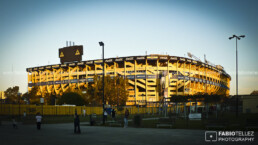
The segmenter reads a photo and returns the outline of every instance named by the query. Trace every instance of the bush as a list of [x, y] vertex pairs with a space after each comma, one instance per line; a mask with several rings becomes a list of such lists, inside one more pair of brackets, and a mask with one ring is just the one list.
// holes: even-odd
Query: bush
[[122, 110], [123, 112], [124, 108], [123, 106], [119, 106], [118, 105], [117, 110], [121, 112]]
[[140, 127], [141, 126], [142, 118], [140, 115], [135, 115], [133, 120], [134, 122], [135, 127]]
[[81, 95], [77, 93], [73, 92], [68, 92], [70, 93], [64, 93], [60, 98], [58, 101], [59, 106], [60, 105], [65, 104], [69, 104], [79, 106], [81, 106], [85, 104], [85, 102]]

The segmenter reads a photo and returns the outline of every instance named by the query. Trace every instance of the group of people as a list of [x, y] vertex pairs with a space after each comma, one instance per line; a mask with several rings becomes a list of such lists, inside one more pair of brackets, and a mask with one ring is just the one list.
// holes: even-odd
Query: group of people
[[[111, 112], [111, 116], [113, 121], [114, 121], [116, 117], [116, 113], [115, 109], [112, 109]], [[105, 121], [107, 121], [108, 113], [106, 109], [104, 111], [104, 117]]]
[[[77, 111], [75, 111], [74, 120], [74, 133], [78, 133], [80, 134], [81, 132], [80, 127], [80, 123], [79, 114], [78, 116]], [[36, 126], [39, 131], [41, 128], [41, 122], [43, 117], [39, 114], [41, 113], [37, 113], [35, 119], [36, 117]], [[128, 127], [128, 123], [129, 111], [128, 109], [125, 110], [124, 119], [124, 128]], [[116, 117], [116, 113], [115, 109], [112, 109], [111, 114], [113, 121], [115, 121]], [[17, 122], [15, 120], [13, 116], [12, 120], [13, 124], [13, 128], [18, 128], [17, 126]], [[104, 111], [104, 118], [106, 122], [107, 120], [107, 118], [108, 114], [106, 108]], [[24, 112], [24, 117], [26, 117], [26, 112]], [[85, 112], [84, 110], [83, 113]]]
[[[127, 128], [128, 126], [129, 111], [128, 109], [125, 110], [124, 119], [124, 128]], [[116, 118], [114, 117], [116, 117], [116, 113], [115, 109], [112, 109], [111, 114], [113, 120], [114, 122]], [[107, 117], [108, 115], [106, 108], [104, 111], [104, 117], [105, 121], [107, 121]]]

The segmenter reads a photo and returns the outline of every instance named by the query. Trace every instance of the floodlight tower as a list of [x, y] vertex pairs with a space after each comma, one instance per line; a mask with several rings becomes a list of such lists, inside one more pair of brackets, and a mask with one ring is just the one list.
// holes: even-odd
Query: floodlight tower
[[238, 117], [238, 55], [237, 44], [237, 40], [240, 40], [241, 38], [245, 38], [245, 35], [242, 35], [238, 36], [234, 35], [231, 37], [229, 37], [229, 41], [230, 40], [234, 38], [236, 38], [236, 117]]

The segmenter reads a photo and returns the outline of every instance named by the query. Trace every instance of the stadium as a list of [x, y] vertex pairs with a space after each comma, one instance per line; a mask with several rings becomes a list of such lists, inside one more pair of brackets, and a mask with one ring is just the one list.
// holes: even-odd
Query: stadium
[[[128, 89], [129, 93], [129, 97], [126, 105], [143, 105], [160, 102], [165, 99], [165, 100], [175, 95], [193, 95], [201, 93], [224, 95], [229, 95], [230, 83], [231, 78], [224, 70], [223, 66], [210, 64], [208, 61], [204, 62], [201, 61], [197, 58], [190, 54], [189, 53], [189, 58], [167, 55], [151, 54], [151, 55], [108, 58], [104, 59], [104, 75], [110, 75], [111, 77], [120, 76], [127, 78], [130, 85]], [[102, 76], [103, 68], [103, 59], [82, 61], [81, 57], [83, 53], [83, 45], [69, 46], [59, 49], [59, 56], [61, 60], [60, 64], [42, 66], [27, 68], [28, 76], [28, 91], [30, 92], [33, 86], [39, 86], [39, 94], [43, 96], [47, 93], [53, 93], [60, 95], [69, 89], [73, 90], [77, 89], [82, 90], [87, 87], [88, 83], [93, 83], [93, 79], [96, 74]]]

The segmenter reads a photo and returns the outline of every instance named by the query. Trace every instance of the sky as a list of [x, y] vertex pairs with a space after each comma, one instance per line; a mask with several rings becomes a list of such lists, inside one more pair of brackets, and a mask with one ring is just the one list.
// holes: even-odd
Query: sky
[[191, 53], [203, 60], [205, 53], [207, 59], [212, 63], [222, 65], [227, 73], [231, 75], [232, 79], [230, 85], [230, 94], [234, 95], [236, 91], [236, 41], [227, 39], [234, 34], [239, 35], [246, 35], [246, 37], [238, 42], [239, 76], [239, 94], [249, 94], [254, 90], [258, 90], [258, 1], [254, 0], [119, 0], [13, 0], [0, 0], [0, 91], [5, 91], [8, 87], [19, 86], [22, 93], [27, 92], [27, 77], [26, 68], [60, 63], [58, 56], [58, 49], [66, 46], [66, 41], [73, 41], [77, 45], [84, 45], [84, 51], [83, 60], [101, 59], [102, 54], [102, 50], [98, 43], [100, 41], [105, 42], [105, 58], [142, 55], [149, 54], [167, 54], [173, 56], [187, 57], [187, 51]]

